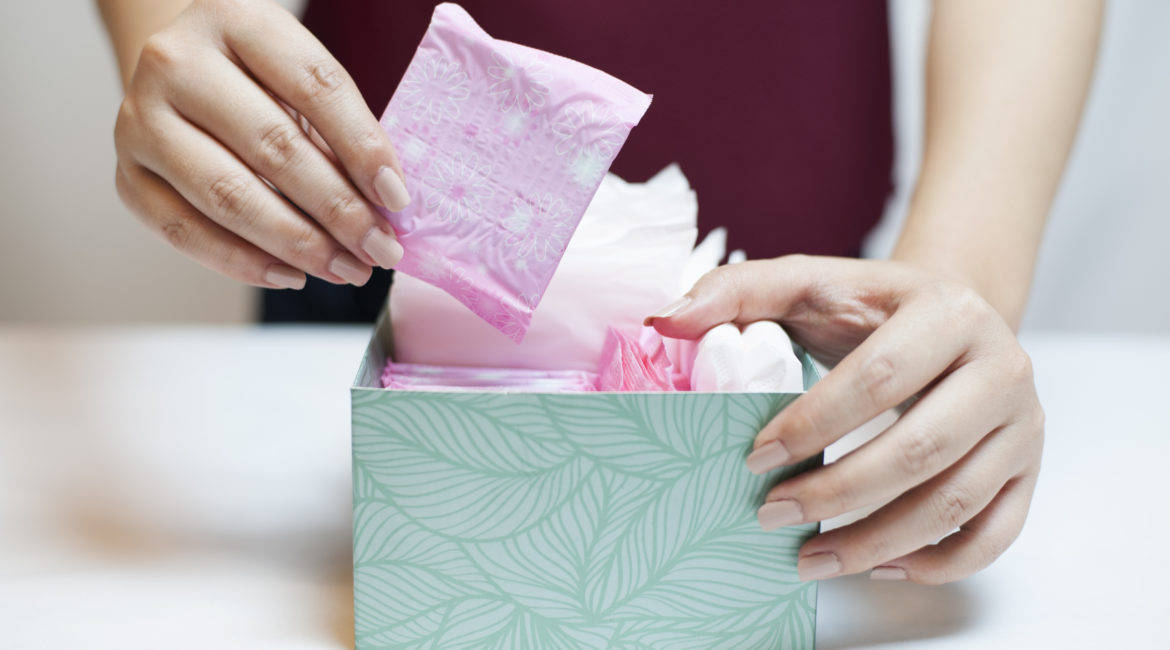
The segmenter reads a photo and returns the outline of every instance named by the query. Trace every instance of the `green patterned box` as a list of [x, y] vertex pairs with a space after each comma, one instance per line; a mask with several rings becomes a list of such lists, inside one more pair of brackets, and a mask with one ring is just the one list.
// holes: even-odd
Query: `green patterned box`
[[[816, 523], [766, 532], [757, 524], [756, 511], [769, 487], [785, 477], [821, 463], [820, 457], [758, 477], [748, 472], [744, 462], [758, 429], [797, 396], [790, 394], [690, 393], [448, 393], [381, 390], [379, 377], [391, 344], [388, 318], [381, 319], [352, 389], [355, 631], [356, 648], [499, 649], [588, 648], [687, 649], [812, 648], [815, 630], [816, 583], [799, 583], [795, 569], [797, 549], [818, 529]], [[817, 378], [811, 361], [802, 354], [806, 389]]]

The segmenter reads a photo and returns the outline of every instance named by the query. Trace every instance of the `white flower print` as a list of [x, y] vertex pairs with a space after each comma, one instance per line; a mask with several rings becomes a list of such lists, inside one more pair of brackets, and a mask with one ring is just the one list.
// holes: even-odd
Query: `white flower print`
[[526, 329], [520, 310], [511, 304], [509, 299], [499, 295], [484, 296], [485, 300], [481, 301], [477, 313], [506, 336], [514, 341], [519, 342], [524, 336]]
[[442, 221], [459, 222], [482, 213], [486, 202], [491, 198], [494, 192], [488, 180], [492, 169], [474, 153], [466, 157], [460, 151], [450, 158], [434, 160], [423, 180], [425, 209]]
[[403, 158], [410, 161], [417, 161], [422, 159], [426, 152], [426, 145], [416, 137], [409, 135], [405, 135], [405, 141], [400, 150], [403, 154]]
[[433, 124], [438, 124], [444, 119], [457, 119], [460, 114], [460, 104], [470, 96], [469, 77], [459, 64], [437, 55], [431, 57], [420, 63], [409, 67], [398, 91], [402, 96], [403, 106], [415, 120], [426, 120]]
[[417, 265], [417, 274], [419, 278], [433, 284], [443, 278], [446, 272], [445, 265], [445, 260], [437, 254], [433, 253], [427, 253], [422, 256]]
[[464, 304], [473, 310], [477, 307], [479, 300], [479, 293], [476, 287], [466, 273], [464, 268], [449, 262], [447, 266], [447, 271], [445, 280], [446, 290]]
[[529, 128], [529, 121], [526, 115], [517, 111], [509, 111], [506, 115], [503, 121], [504, 128], [509, 135], [514, 136], [521, 134]]
[[593, 148], [580, 151], [570, 167], [570, 173], [575, 183], [585, 186], [598, 182], [605, 172], [605, 159]]
[[618, 129], [618, 121], [607, 105], [590, 102], [578, 102], [567, 107], [551, 127], [558, 140], [555, 150], [558, 155], [576, 160], [582, 152], [594, 154], [599, 158], [608, 159], [612, 157], [622, 142], [622, 137]]
[[532, 57], [511, 59], [493, 50], [492, 54], [494, 65], [489, 65], [487, 71], [493, 82], [488, 90], [489, 94], [499, 98], [501, 107], [505, 112], [515, 107], [523, 114], [527, 114], [538, 108], [543, 106], [550, 90], [547, 84], [552, 78], [542, 62]]
[[533, 257], [538, 263], [554, 260], [565, 250], [571, 231], [568, 221], [571, 217], [569, 209], [561, 199], [546, 193], [532, 204], [519, 198], [513, 200], [512, 211], [503, 224], [508, 233], [504, 244], [515, 249], [515, 253], [519, 258]]

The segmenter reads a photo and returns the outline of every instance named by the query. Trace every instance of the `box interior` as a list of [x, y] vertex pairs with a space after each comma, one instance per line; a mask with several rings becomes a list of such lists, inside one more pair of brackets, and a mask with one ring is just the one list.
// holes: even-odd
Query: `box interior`
[[[393, 335], [388, 310], [384, 308], [377, 322], [354, 381], [353, 390], [365, 389], [382, 390], [381, 374], [387, 359], [393, 352]], [[794, 350], [802, 365], [803, 386], [806, 391], [821, 378], [820, 367], [805, 350], [794, 343]]]

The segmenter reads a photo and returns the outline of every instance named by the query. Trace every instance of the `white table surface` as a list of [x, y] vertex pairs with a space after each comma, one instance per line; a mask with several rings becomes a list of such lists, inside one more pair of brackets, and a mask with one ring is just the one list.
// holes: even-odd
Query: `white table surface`
[[[365, 328], [295, 329], [164, 327], [47, 330], [0, 326], [0, 648], [343, 648], [352, 646], [348, 388], [367, 338]], [[1048, 419], [1044, 467], [1028, 525], [1015, 545], [993, 567], [965, 581], [941, 587], [875, 582], [854, 576], [821, 583], [817, 647], [1001, 648], [1170, 647], [1170, 507], [1170, 337], [1140, 339], [1081, 335], [1025, 336]]]

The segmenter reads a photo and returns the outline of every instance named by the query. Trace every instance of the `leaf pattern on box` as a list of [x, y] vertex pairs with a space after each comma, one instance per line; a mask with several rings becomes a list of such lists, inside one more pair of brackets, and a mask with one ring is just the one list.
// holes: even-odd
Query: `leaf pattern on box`
[[799, 582], [794, 571], [797, 549], [816, 530], [813, 524], [767, 532], [760, 529], [754, 514], [770, 485], [818, 460], [755, 477], [743, 464], [757, 430], [795, 396], [760, 394], [470, 394], [358, 391], [353, 406], [355, 620], [357, 648], [811, 648], [814, 636], [816, 585]]

